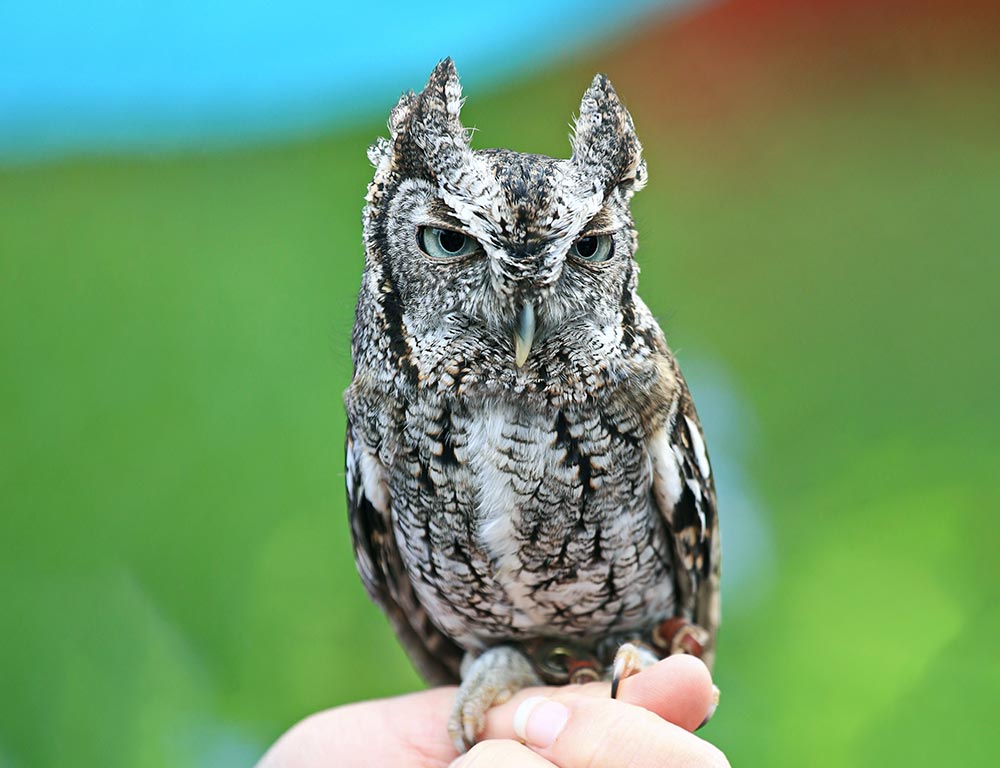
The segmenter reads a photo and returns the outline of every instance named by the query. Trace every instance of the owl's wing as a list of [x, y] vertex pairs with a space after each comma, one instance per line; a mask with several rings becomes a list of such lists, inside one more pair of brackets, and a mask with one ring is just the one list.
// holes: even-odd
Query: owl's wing
[[667, 525], [668, 535], [672, 538], [675, 568], [674, 574], [679, 613], [708, 631], [710, 636], [703, 658], [710, 667], [714, 658], [715, 640], [720, 618], [720, 582], [721, 548], [714, 484], [702, 430], [689, 391], [683, 387], [674, 416], [652, 440], [650, 450], [653, 466], [653, 498]]
[[460, 681], [460, 666], [464, 652], [433, 625], [413, 589], [399, 553], [392, 527], [390, 501], [386, 470], [375, 453], [369, 450], [357, 439], [352, 426], [348, 424], [346, 446], [346, 467], [348, 506], [356, 565], [369, 596], [385, 613], [418, 672], [431, 685], [453, 684]]

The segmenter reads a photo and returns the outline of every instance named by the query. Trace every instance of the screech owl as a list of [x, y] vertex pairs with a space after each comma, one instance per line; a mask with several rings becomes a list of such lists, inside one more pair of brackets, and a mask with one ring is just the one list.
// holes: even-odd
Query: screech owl
[[527, 685], [613, 678], [613, 694], [620, 678], [670, 652], [693, 652], [711, 664], [719, 618], [720, 541], [712, 476], [705, 443], [689, 391], [656, 321], [637, 294], [636, 234], [628, 204], [647, 178], [632, 120], [606, 77], [598, 74], [582, 99], [569, 161], [499, 149], [474, 150], [459, 118], [462, 90], [450, 58], [435, 68], [421, 94], [404, 93], [389, 117], [390, 139], [379, 139], [368, 151], [375, 168], [363, 215], [366, 258], [352, 341], [354, 376], [345, 397], [348, 418], [346, 458], [349, 511], [357, 567], [370, 597], [384, 610], [418, 670], [432, 684], [461, 683], [449, 729], [459, 749], [474, 744], [489, 707]]

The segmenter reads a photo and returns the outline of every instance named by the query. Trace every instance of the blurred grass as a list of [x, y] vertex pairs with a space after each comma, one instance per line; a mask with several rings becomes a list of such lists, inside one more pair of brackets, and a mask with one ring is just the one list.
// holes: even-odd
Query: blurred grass
[[[359, 209], [370, 172], [363, 149], [382, 129], [375, 119], [364, 130], [324, 140], [261, 150], [152, 159], [99, 159], [0, 171], [0, 496], [3, 506], [0, 569], [4, 628], [0, 639], [0, 765], [245, 765], [294, 720], [322, 707], [420, 686], [354, 573], [343, 501], [341, 393], [350, 378], [348, 336], [362, 261]], [[762, 118], [740, 146], [712, 148], [644, 116], [641, 97], [632, 106], [650, 160], [651, 184], [634, 202], [641, 235], [642, 291], [684, 359], [709, 359], [723, 366], [753, 410], [757, 439], [741, 457], [774, 530], [774, 581], [751, 612], [729, 606], [717, 672], [725, 699], [707, 734], [725, 747], [734, 765], [991, 765], [998, 745], [986, 722], [1000, 687], [993, 631], [997, 628], [998, 382], [996, 287], [1000, 269], [1000, 151], [980, 126], [999, 116], [985, 89], [968, 88], [922, 103], [882, 97]], [[567, 123], [591, 71], [575, 66], [469, 99], [465, 122], [482, 127], [475, 144], [565, 155]]]

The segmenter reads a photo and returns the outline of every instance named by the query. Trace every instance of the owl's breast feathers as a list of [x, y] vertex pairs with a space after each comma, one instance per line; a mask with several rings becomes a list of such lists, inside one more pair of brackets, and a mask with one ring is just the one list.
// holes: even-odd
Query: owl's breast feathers
[[718, 622], [719, 541], [710, 465], [693, 404], [674, 360], [661, 341], [647, 354], [585, 377], [568, 358], [552, 361], [541, 379], [507, 367], [490, 374], [491, 361], [447, 366], [428, 376], [414, 360], [415, 376], [391, 379], [359, 369], [348, 393], [348, 494], [358, 569], [371, 596], [384, 608], [422, 674], [434, 683], [457, 679], [461, 653], [504, 641], [549, 636], [598, 641], [609, 634], [644, 630], [678, 612], [714, 632]]

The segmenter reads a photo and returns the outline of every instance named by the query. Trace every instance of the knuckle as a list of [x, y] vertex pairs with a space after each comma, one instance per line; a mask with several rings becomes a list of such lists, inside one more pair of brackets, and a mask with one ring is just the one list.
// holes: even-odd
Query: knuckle
[[622, 710], [615, 713], [614, 717], [601, 724], [600, 732], [613, 735], [613, 737], [599, 739], [593, 746], [584, 763], [585, 768], [603, 768], [610, 765], [637, 766], [642, 764], [644, 751], [648, 748], [648, 729], [652, 721], [644, 716], [648, 714], [645, 710], [637, 711]]

